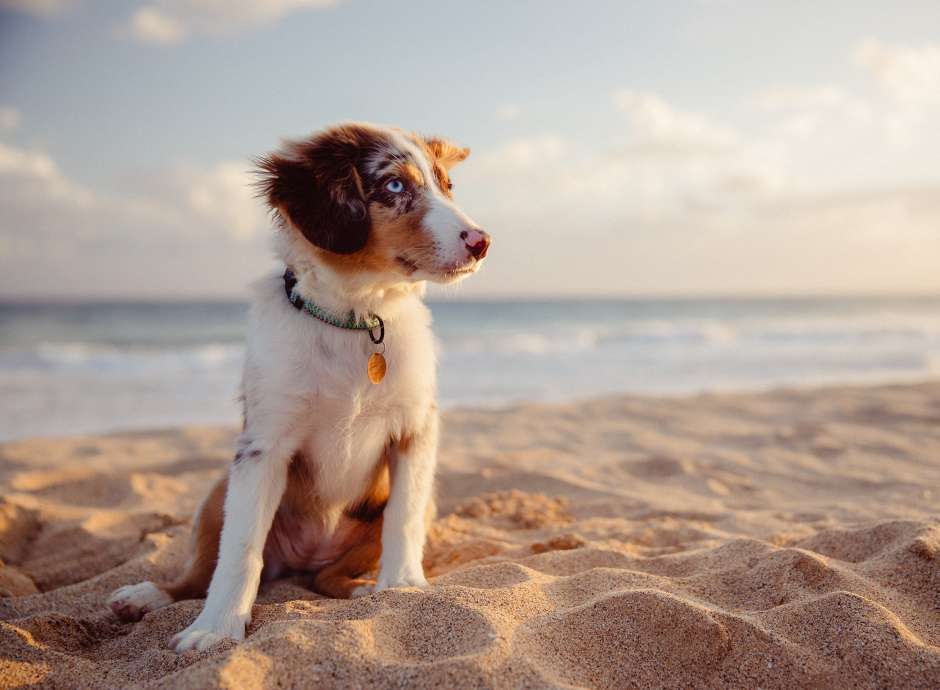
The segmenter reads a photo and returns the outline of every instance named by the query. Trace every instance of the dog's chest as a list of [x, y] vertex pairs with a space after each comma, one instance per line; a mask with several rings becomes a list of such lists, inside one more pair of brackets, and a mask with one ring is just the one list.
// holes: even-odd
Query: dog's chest
[[397, 334], [391, 329], [383, 352], [387, 362], [387, 374], [381, 382], [373, 384], [366, 373], [369, 355], [377, 349], [367, 340], [358, 339], [331, 350], [316, 363], [317, 379], [309, 383], [318, 395], [308, 397], [303, 417], [310, 423], [303, 445], [304, 454], [314, 466], [318, 494], [327, 504], [342, 505], [358, 500], [383, 455], [391, 442], [420, 431], [433, 409], [435, 386], [433, 343], [429, 332]]
[[403, 403], [389, 388], [384, 391], [367, 390], [360, 395], [347, 398], [318, 400], [309, 407], [308, 419], [314, 420], [302, 445], [303, 454], [315, 477], [317, 495], [324, 505], [338, 509], [360, 499], [376, 468], [391, 443], [418, 426], [427, 408]]

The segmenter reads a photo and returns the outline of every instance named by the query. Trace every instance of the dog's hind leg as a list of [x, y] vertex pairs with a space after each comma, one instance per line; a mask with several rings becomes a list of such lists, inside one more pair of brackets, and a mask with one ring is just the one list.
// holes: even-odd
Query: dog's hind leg
[[223, 508], [227, 485], [227, 476], [224, 476], [212, 489], [197, 512], [194, 521], [192, 545], [193, 551], [184, 574], [173, 583], [163, 584], [146, 581], [122, 587], [114, 591], [108, 599], [108, 605], [119, 618], [126, 621], [138, 621], [146, 614], [180, 600], [205, 597], [217, 561], [220, 537], [223, 521]]
[[381, 541], [382, 517], [380, 516], [370, 524], [368, 531], [362, 535], [363, 540], [349, 549], [338, 559], [318, 572], [313, 578], [312, 589], [322, 595], [334, 598], [351, 598], [373, 592], [374, 581], [362, 579], [360, 576], [376, 569], [380, 560], [382, 549]]

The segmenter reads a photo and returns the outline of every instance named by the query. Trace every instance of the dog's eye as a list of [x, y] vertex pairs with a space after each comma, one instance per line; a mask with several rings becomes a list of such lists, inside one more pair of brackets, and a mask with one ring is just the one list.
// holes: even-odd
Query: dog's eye
[[453, 188], [453, 184], [452, 182], [448, 180], [447, 185], [448, 190], [452, 190]]
[[393, 178], [387, 182], [385, 186], [386, 190], [394, 194], [398, 194], [404, 191], [405, 187], [404, 183], [398, 178]]

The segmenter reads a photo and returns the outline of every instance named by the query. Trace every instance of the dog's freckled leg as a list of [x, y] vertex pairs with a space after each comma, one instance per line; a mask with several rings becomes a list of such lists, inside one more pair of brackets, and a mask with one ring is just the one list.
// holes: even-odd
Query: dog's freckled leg
[[194, 622], [171, 640], [171, 646], [179, 652], [191, 649], [202, 650], [225, 638], [244, 639], [245, 628], [250, 619], [252, 605], [256, 596], [263, 564], [263, 546], [286, 485], [287, 465], [291, 454], [280, 446], [267, 451], [249, 452], [255, 462], [234, 462], [230, 469], [218, 561], [211, 581], [203, 610]]
[[242, 434], [239, 439], [236, 445], [237, 449], [236, 453], [234, 457], [233, 464], [237, 465], [247, 458], [256, 459], [260, 458], [264, 454], [260, 448], [256, 447], [252, 437]]

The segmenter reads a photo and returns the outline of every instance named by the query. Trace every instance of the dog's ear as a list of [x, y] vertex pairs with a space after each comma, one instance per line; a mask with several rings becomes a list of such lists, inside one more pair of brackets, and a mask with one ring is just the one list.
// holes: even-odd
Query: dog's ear
[[425, 139], [425, 143], [433, 158], [443, 166], [447, 171], [455, 165], [464, 160], [469, 156], [470, 152], [469, 148], [460, 147], [447, 140], [439, 138]]
[[370, 143], [370, 133], [353, 127], [338, 127], [319, 134], [308, 140], [288, 144], [280, 151], [257, 161], [260, 176], [259, 189], [274, 212], [285, 222], [295, 227], [315, 246], [340, 254], [353, 254], [366, 244], [371, 227], [362, 181], [358, 168]]

